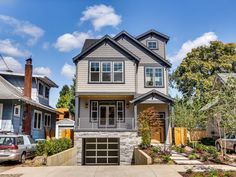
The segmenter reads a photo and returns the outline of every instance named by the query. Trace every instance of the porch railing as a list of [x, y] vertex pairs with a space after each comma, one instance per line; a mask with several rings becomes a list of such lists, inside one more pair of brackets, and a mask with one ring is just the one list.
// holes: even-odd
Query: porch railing
[[123, 120], [119, 120], [115, 119], [116, 120], [110, 120], [108, 119], [104, 122], [99, 119], [96, 121], [92, 121], [88, 122], [89, 119], [84, 118], [80, 118], [79, 125], [79, 129], [82, 130], [135, 130], [136, 128], [136, 121], [134, 117], [127, 117]]

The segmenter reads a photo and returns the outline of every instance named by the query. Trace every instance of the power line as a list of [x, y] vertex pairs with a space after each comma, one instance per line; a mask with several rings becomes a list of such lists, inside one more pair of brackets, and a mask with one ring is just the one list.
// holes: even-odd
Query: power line
[[4, 59], [2, 55], [0, 53], [0, 56], [2, 60], [7, 68], [6, 72], [7, 71], [8, 72], [12, 72], [12, 70], [10, 70], [9, 66], [7, 64]]

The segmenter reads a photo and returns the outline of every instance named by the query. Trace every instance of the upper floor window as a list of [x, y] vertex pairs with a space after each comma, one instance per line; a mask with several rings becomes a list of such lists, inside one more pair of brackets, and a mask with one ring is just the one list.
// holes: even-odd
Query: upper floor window
[[147, 47], [150, 49], [158, 49], [157, 42], [158, 41], [147, 41]]
[[47, 99], [49, 98], [49, 96], [50, 88], [46, 85], [44, 84], [40, 81], [38, 81], [38, 92], [39, 96], [43, 97]]
[[42, 83], [40, 81], [38, 84], [38, 91], [39, 95], [43, 96], [44, 92], [44, 87]]
[[45, 86], [45, 98], [49, 98], [49, 89], [50, 91], [49, 87]]
[[148, 87], [163, 87], [164, 85], [163, 80], [164, 74], [163, 76], [164, 72], [163, 74], [163, 68], [159, 67], [146, 67], [145, 70], [145, 86]]
[[89, 81], [93, 83], [120, 83], [124, 81], [124, 66], [122, 61], [92, 61], [90, 62], [89, 77]]

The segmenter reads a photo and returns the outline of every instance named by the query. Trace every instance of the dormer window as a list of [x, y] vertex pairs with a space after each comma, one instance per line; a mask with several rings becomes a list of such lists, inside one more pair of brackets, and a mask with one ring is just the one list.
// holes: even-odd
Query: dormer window
[[158, 49], [157, 45], [157, 41], [155, 40], [151, 40], [147, 41], [147, 47], [150, 49]]
[[42, 83], [40, 81], [38, 84], [38, 91], [39, 95], [43, 96], [44, 91], [44, 87]]

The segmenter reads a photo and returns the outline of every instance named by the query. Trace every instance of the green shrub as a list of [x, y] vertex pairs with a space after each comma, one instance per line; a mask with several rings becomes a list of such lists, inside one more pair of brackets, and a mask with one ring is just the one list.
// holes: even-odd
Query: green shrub
[[161, 151], [161, 148], [159, 147], [154, 146], [153, 148], [152, 146], [152, 151], [155, 153], [157, 153]]
[[36, 147], [36, 155], [39, 156], [45, 155], [50, 156], [57, 153], [61, 152], [72, 147], [72, 143], [70, 139], [64, 138], [60, 138], [62, 139], [53, 139], [42, 142], [39, 142]]
[[149, 147], [151, 143], [151, 134], [149, 130], [145, 130], [147, 131], [143, 131], [142, 134], [141, 141], [142, 139], [141, 146], [144, 147]]
[[193, 153], [191, 154], [187, 157], [191, 160], [199, 159], [201, 157], [197, 154]]

